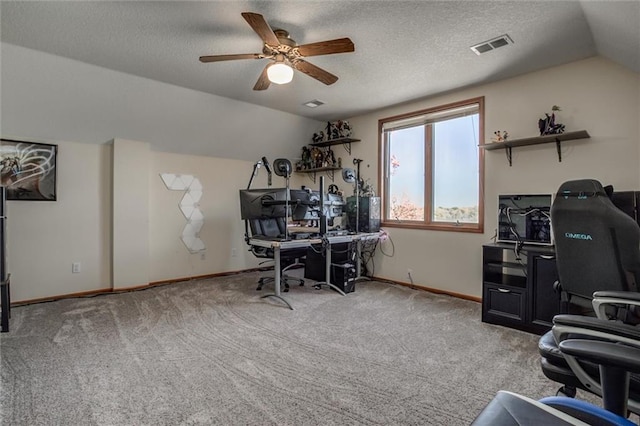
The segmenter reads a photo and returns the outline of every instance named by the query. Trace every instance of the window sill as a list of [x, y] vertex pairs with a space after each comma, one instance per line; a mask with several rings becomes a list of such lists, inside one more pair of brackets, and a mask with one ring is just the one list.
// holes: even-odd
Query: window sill
[[390, 221], [381, 222], [381, 227], [427, 230], [455, 232], [478, 233], [483, 233], [484, 231], [482, 225], [462, 224], [447, 223], [431, 224]]

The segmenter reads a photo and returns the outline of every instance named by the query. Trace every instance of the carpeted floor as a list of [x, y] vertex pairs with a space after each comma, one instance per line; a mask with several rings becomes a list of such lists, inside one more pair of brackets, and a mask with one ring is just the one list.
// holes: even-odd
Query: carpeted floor
[[364, 424], [387, 425], [468, 425], [500, 388], [537, 398], [554, 394], [558, 387], [541, 375], [537, 350], [537, 336], [480, 322], [481, 304], [383, 283], [360, 282], [355, 292], [343, 297], [328, 289], [316, 290], [309, 283], [284, 294], [296, 309], [292, 311], [273, 299], [261, 299], [254, 286], [259, 273], [247, 273], [212, 279], [179, 283], [136, 292], [72, 299], [13, 308], [10, 333], [1, 334], [1, 424], [12, 425], [334, 425]]

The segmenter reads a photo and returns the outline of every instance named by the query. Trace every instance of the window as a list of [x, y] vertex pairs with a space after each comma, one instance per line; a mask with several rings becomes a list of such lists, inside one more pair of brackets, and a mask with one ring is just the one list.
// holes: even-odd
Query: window
[[483, 97], [380, 120], [380, 174], [383, 216], [383, 226], [389, 226], [479, 232], [483, 232], [483, 151], [478, 147], [480, 136], [484, 134], [483, 126], [484, 118]]

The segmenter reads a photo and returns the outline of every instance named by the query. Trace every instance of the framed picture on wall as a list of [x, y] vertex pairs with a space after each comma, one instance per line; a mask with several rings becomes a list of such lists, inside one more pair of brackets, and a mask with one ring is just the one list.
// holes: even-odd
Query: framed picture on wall
[[57, 197], [56, 184], [57, 145], [6, 139], [0, 139], [0, 184], [6, 188], [7, 200], [23, 200], [56, 201]]

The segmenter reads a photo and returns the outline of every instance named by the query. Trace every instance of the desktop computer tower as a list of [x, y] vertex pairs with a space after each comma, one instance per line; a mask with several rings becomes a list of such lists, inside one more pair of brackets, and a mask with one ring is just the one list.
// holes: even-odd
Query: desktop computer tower
[[356, 196], [351, 196], [347, 198], [347, 213], [348, 227], [350, 231], [361, 232], [377, 232], [380, 230], [381, 214], [381, 204], [380, 197], [359, 197], [359, 212], [358, 229], [356, 229]]
[[[355, 288], [356, 268], [354, 262], [355, 253], [349, 243], [332, 244], [331, 251], [330, 282], [346, 293], [353, 292]], [[317, 252], [312, 248], [308, 248], [305, 260], [305, 270], [304, 277], [316, 281], [325, 282], [326, 269], [326, 259], [324, 250]]]
[[331, 267], [331, 283], [333, 284], [345, 293], [355, 292], [356, 267], [350, 263], [335, 264], [334, 262]]

